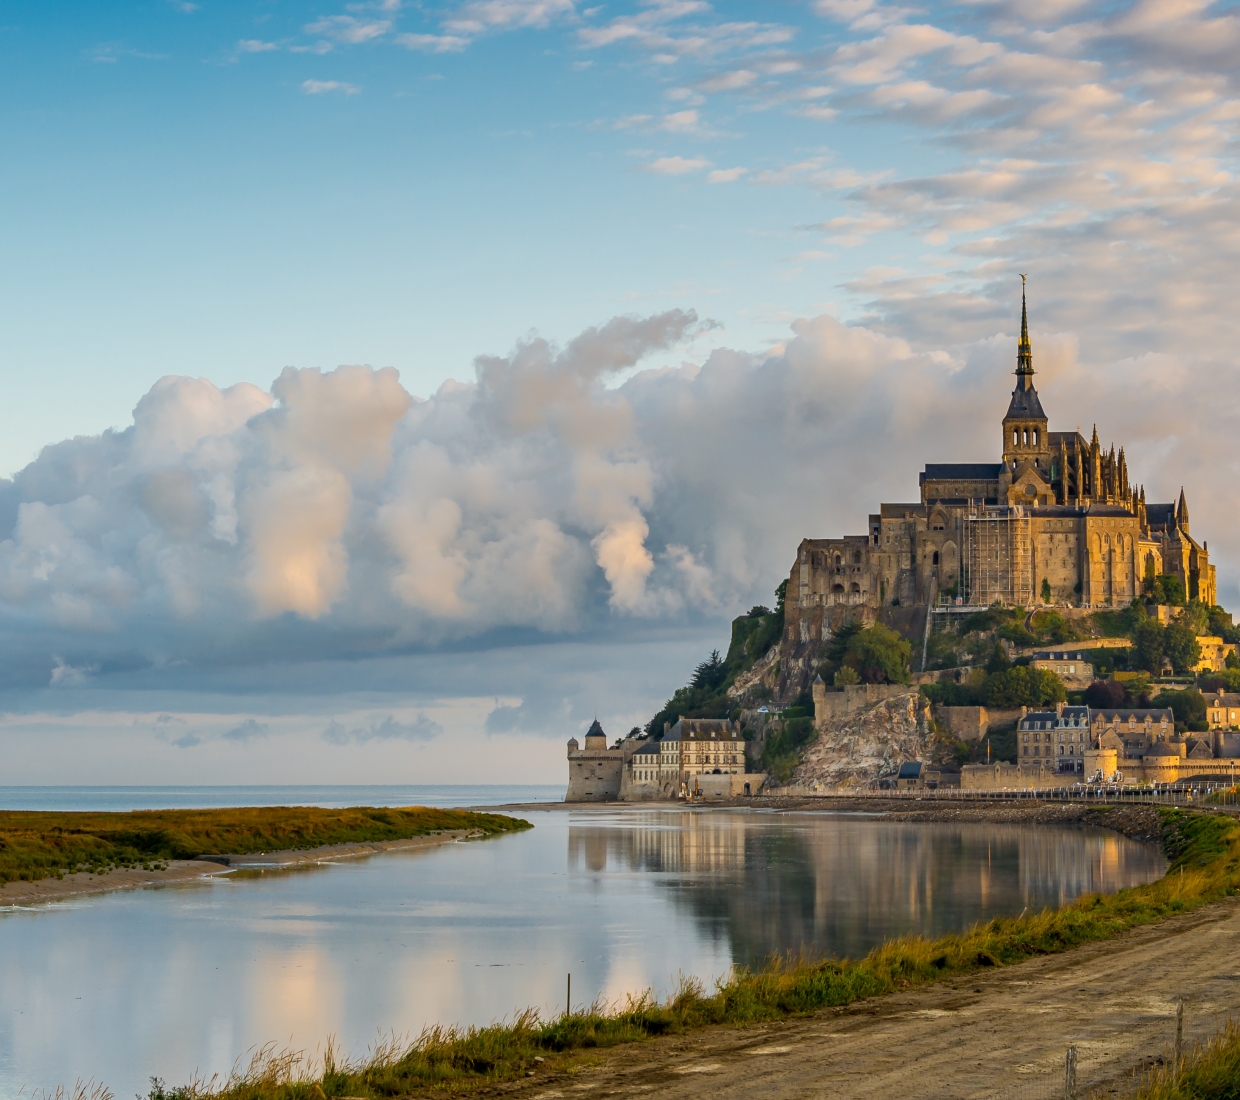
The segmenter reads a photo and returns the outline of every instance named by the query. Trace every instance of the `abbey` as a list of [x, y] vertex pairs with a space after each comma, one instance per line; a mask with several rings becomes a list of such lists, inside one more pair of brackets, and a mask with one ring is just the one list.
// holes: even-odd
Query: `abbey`
[[1024, 291], [1015, 385], [1001, 429], [1000, 459], [996, 462], [927, 464], [920, 476], [920, 499], [913, 503], [882, 504], [863, 534], [834, 539], [803, 539], [789, 578], [786, 600], [787, 638], [804, 642], [822, 640], [846, 618], [867, 617], [865, 609], [926, 606], [945, 600], [970, 606], [1031, 606], [1044, 602], [1090, 607], [1123, 606], [1142, 593], [1143, 582], [1168, 573], [1180, 578], [1189, 597], [1216, 604], [1215, 569], [1208, 561], [1207, 545], [1193, 539], [1184, 489], [1176, 504], [1146, 503], [1144, 488], [1131, 484], [1125, 451], [1102, 450], [1095, 427], [1090, 441], [1077, 432], [1052, 431], [1036, 390]]

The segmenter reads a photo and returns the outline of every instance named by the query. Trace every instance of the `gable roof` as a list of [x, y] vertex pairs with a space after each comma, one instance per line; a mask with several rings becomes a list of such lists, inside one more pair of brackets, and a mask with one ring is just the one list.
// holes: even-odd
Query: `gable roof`
[[1004, 469], [1003, 463], [928, 463], [919, 477], [919, 483], [923, 484], [928, 480], [998, 480]]

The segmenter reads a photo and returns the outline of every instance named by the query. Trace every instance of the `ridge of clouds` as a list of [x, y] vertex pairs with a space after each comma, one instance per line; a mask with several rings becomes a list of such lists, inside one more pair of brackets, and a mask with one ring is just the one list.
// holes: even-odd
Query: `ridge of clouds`
[[[443, 646], [485, 646], [498, 629], [546, 639], [666, 629], [768, 601], [801, 537], [853, 533], [879, 501], [914, 497], [917, 472], [925, 461], [990, 461], [997, 452], [1015, 348], [1016, 294], [1013, 275], [1010, 308], [985, 338], [925, 350], [898, 336], [820, 316], [796, 321], [787, 342], [763, 356], [724, 347], [697, 364], [665, 360], [702, 325], [691, 311], [616, 318], [560, 345], [532, 336], [503, 356], [479, 356], [473, 383], [447, 383], [425, 400], [407, 394], [393, 369], [284, 370], [268, 391], [244, 383], [221, 390], [204, 379], [164, 378], [137, 403], [131, 427], [54, 444], [0, 489], [0, 645], [9, 686], [102, 690], [120, 674], [190, 683], [213, 668], [380, 656]], [[1128, 453], [1131, 471], [1156, 501], [1187, 485], [1198, 536], [1210, 540], [1225, 595], [1237, 592], [1240, 539], [1221, 518], [1240, 505], [1229, 427], [1238, 412], [1225, 358], [1179, 351], [1083, 360], [1083, 334], [1045, 331], [1034, 308], [1034, 355], [1042, 401], [1059, 429], [1079, 410]], [[376, 722], [332, 732], [355, 742], [426, 735]], [[915, 303], [942, 292], [932, 280], [873, 275]], [[228, 726], [222, 738], [245, 743], [267, 732], [253, 719]], [[1209, 416], [1199, 401], [1212, 379]], [[657, 354], [662, 365], [631, 372]]]

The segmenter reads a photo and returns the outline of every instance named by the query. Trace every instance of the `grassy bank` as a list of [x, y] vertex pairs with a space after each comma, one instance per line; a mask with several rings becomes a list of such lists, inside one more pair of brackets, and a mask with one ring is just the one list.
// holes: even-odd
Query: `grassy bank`
[[356, 808], [332, 810], [309, 807], [269, 807], [257, 808], [115, 812], [0, 812], [0, 902], [5, 882], [21, 880], [33, 881], [79, 871], [101, 872], [118, 867], [155, 866], [169, 860], [224, 853], [245, 854], [339, 844], [402, 840], [449, 830], [476, 830], [488, 835], [530, 828], [526, 821], [494, 814], [424, 808]]
[[1240, 890], [1240, 824], [1229, 817], [1162, 811], [1164, 844], [1173, 862], [1169, 873], [1157, 882], [1109, 895], [1088, 895], [1067, 906], [1018, 919], [995, 919], [959, 934], [933, 939], [909, 937], [884, 944], [859, 961], [833, 960], [792, 964], [773, 963], [758, 973], [739, 969], [710, 992], [691, 980], [662, 1003], [647, 994], [624, 1004], [544, 1019], [531, 1009], [511, 1023], [481, 1028], [428, 1030], [412, 1046], [380, 1048], [365, 1064], [340, 1065], [330, 1056], [316, 1066], [294, 1055], [260, 1055], [248, 1071], [223, 1084], [152, 1090], [149, 1100], [321, 1100], [325, 1097], [387, 1098], [428, 1091], [468, 1091], [471, 1087], [561, 1068], [583, 1052], [713, 1025], [740, 1025], [781, 1019], [987, 968], [1004, 966], [1094, 941], [1189, 910]]

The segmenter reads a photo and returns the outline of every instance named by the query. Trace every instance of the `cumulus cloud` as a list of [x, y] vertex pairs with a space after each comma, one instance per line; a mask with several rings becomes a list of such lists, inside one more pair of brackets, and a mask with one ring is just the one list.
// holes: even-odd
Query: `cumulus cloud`
[[[268, 736], [269, 732], [268, 726], [254, 719], [250, 718], [221, 734], [223, 740], [239, 743], [245, 743]], [[194, 743], [198, 743], [196, 738]]]
[[[0, 489], [0, 657], [7, 683], [98, 691], [140, 669], [146, 683], [191, 683], [209, 669], [394, 655], [452, 644], [465, 649], [496, 644], [497, 630], [545, 640], [699, 622], [769, 599], [801, 537], [860, 532], [878, 502], [916, 498], [918, 469], [926, 461], [993, 461], [1014, 363], [1019, 281], [1011, 273], [1007, 312], [984, 337], [932, 347], [826, 315], [798, 320], [785, 343], [765, 354], [720, 348], [700, 362], [676, 362], [676, 347], [704, 327], [690, 311], [616, 318], [560, 345], [532, 336], [504, 356], [479, 357], [471, 383], [448, 382], [426, 400], [408, 395], [394, 370], [349, 365], [330, 372], [286, 369], [267, 391], [245, 384], [221, 390], [203, 379], [165, 378], [138, 402], [130, 428], [54, 444]], [[1225, 593], [1235, 593], [1240, 539], [1221, 518], [1240, 505], [1230, 426], [1240, 409], [1230, 387], [1214, 385], [1208, 412], [1199, 404], [1203, 379], [1227, 377], [1227, 360], [1192, 348], [1103, 358], [1087, 352], [1087, 333], [1044, 328], [1034, 305], [1034, 352], [1038, 386], [1055, 429], [1092, 426], [1126, 448], [1132, 477], [1164, 501], [1186, 484], [1198, 537], [1209, 539]], [[426, 723], [379, 719], [329, 729], [328, 741], [429, 736]], [[934, 291], [935, 282], [883, 271], [873, 277], [914, 300]], [[524, 728], [536, 701], [498, 706], [488, 729]], [[264, 733], [256, 719], [236, 719], [213, 739], [248, 741]]]
[[710, 161], [702, 157], [687, 158], [677, 155], [659, 158], [641, 166], [642, 170], [655, 174], [677, 176], [700, 172], [710, 166]]

